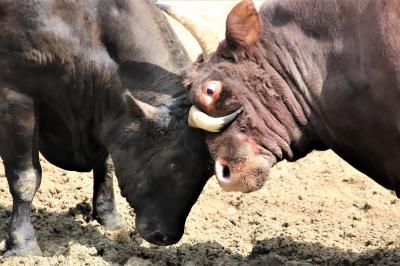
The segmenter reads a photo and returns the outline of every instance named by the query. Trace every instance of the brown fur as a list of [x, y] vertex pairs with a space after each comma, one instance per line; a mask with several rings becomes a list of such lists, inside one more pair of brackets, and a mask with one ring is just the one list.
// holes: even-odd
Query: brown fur
[[[243, 1], [229, 13], [228, 21], [237, 21], [238, 25], [227, 23], [227, 39], [223, 41], [209, 61], [196, 63], [187, 75], [186, 83], [192, 102], [201, 110], [205, 110], [196, 97], [196, 91], [208, 80], [222, 81], [223, 86], [220, 99], [215, 102], [215, 110], [207, 113], [213, 117], [224, 116], [244, 105], [245, 110], [232, 125], [220, 134], [208, 133], [208, 145], [213, 158], [226, 161], [230, 169], [232, 183], [239, 184], [234, 189], [248, 192], [259, 188], [258, 181], [265, 179], [271, 166], [282, 159], [296, 160], [314, 149], [332, 149], [348, 162], [384, 186], [400, 193], [400, 114], [400, 20], [399, 16], [400, 2], [393, 0], [382, 1], [328, 0], [284, 0], [280, 1], [267, 1], [260, 9], [259, 19], [253, 19], [253, 11], [244, 8], [250, 1]], [[266, 167], [256, 174], [251, 164], [257, 158], [264, 158]], [[235, 160], [238, 150], [251, 144], [252, 149], [242, 161]], [[244, 36], [252, 34], [262, 28], [256, 42], [246, 42]]]

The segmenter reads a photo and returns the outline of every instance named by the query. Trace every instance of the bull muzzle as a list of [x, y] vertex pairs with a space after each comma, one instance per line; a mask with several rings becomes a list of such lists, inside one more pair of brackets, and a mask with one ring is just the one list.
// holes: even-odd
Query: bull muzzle
[[206, 131], [215, 133], [220, 132], [229, 125], [243, 112], [244, 108], [242, 107], [227, 116], [215, 118], [208, 115], [201, 111], [194, 105], [190, 109], [189, 113], [188, 122], [190, 127], [202, 129]]

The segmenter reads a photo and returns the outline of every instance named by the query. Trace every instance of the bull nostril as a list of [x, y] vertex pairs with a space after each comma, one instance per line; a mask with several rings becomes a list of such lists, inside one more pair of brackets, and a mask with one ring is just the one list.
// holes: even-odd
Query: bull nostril
[[231, 173], [230, 169], [223, 161], [219, 160], [217, 160], [215, 166], [215, 172], [217, 179], [221, 182], [227, 183], [231, 182]]
[[230, 171], [229, 167], [224, 165], [223, 168], [222, 175], [223, 173], [223, 178], [225, 179], [229, 179], [230, 177]]

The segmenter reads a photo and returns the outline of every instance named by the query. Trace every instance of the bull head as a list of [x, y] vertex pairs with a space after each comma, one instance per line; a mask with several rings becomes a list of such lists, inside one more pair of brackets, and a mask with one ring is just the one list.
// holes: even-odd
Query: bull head
[[[206, 22], [203, 19], [189, 11], [175, 6], [171, 6], [166, 4], [156, 3], [158, 7], [182, 24], [194, 37], [198, 42], [203, 52], [203, 60], [206, 61], [210, 58], [212, 53], [218, 48], [219, 40], [213, 28]], [[190, 110], [188, 120], [189, 126], [202, 129], [209, 132], [220, 132], [237, 118], [243, 110], [243, 107], [228, 115], [223, 117], [217, 117], [219, 118], [212, 117], [201, 111], [197, 107], [193, 105]]]

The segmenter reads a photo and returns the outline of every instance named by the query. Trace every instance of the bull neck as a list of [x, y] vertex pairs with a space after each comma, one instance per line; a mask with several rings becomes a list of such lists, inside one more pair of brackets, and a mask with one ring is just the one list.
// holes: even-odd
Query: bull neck
[[[273, 42], [269, 39], [268, 41], [260, 42], [256, 61], [257, 61], [268, 75], [273, 76], [272, 89], [279, 95], [281, 103], [285, 106], [282, 110], [290, 114], [290, 119], [285, 122], [278, 119], [281, 115], [277, 114], [273, 115], [285, 129], [288, 137], [286, 141], [289, 146], [283, 149], [283, 158], [292, 161], [303, 156], [312, 149], [312, 138], [310, 135], [311, 127], [309, 119], [312, 112], [312, 105], [313, 99], [308, 84], [308, 80], [304, 75], [305, 69], [303, 69], [306, 62], [301, 61], [303, 57], [293, 56], [289, 50], [285, 46], [278, 42]], [[263, 100], [267, 103], [267, 98]]]

